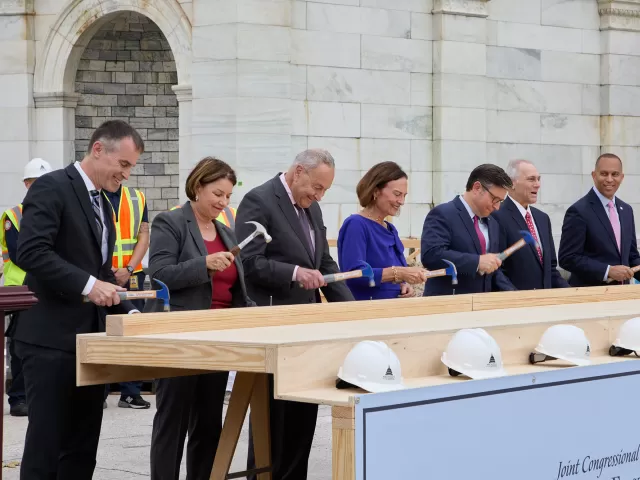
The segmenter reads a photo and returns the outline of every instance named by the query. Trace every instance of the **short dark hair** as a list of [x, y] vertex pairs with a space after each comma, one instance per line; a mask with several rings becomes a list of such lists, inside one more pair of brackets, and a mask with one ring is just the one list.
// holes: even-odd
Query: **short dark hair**
[[199, 161], [189, 174], [186, 181], [185, 192], [190, 201], [195, 201], [197, 188], [202, 187], [223, 178], [228, 179], [234, 187], [237, 182], [235, 171], [225, 162], [212, 156], [208, 156]]
[[135, 128], [132, 127], [127, 123], [121, 120], [109, 120], [102, 123], [93, 133], [89, 142], [87, 153], [90, 153], [95, 143], [99, 141], [105, 144], [106, 151], [113, 151], [116, 143], [125, 138], [131, 138], [135, 144], [136, 150], [140, 153], [144, 153], [144, 143], [140, 135]]
[[594, 169], [597, 169], [599, 164], [600, 160], [604, 158], [613, 158], [617, 159], [620, 163], [622, 170], [622, 160], [616, 155], [612, 153], [603, 153], [597, 158]]
[[482, 164], [477, 167], [471, 172], [466, 185], [466, 191], [471, 191], [475, 182], [480, 182], [483, 186], [488, 187], [495, 186], [507, 189], [512, 188], [513, 184], [511, 179], [501, 167], [493, 164]]
[[390, 182], [404, 178], [408, 178], [407, 174], [403, 171], [399, 165], [391, 161], [386, 161], [374, 165], [360, 180], [357, 185], [356, 192], [361, 206], [365, 208], [371, 205], [374, 201], [374, 194], [377, 189], [382, 189]]

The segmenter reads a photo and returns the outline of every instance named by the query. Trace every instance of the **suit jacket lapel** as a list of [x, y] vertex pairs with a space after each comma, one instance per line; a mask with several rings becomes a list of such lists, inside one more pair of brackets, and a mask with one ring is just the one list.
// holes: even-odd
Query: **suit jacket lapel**
[[591, 189], [589, 193], [591, 207], [602, 224], [609, 237], [617, 251], [618, 249], [617, 244], [610, 220], [607, 213], [604, 208], [600, 200], [596, 194]]
[[312, 261], [314, 261], [314, 256], [311, 252], [301, 226], [299, 218], [290, 198], [283, 185], [278, 175], [272, 180], [275, 193], [278, 198], [279, 206], [285, 217]]
[[314, 231], [315, 243], [315, 261], [314, 265], [317, 269], [320, 266], [323, 248], [322, 247], [324, 239], [322, 233], [318, 220], [313, 213], [314, 209], [310, 207], [309, 212], [310, 221]]
[[107, 228], [108, 248], [108, 262], [106, 263], [111, 263], [110, 260], [112, 258], [116, 240], [116, 234], [115, 225], [113, 219], [113, 209], [103, 190], [102, 195], [102, 202], [105, 228]]
[[87, 220], [94, 235], [94, 238], [100, 248], [102, 241], [99, 235], [97, 224], [89, 196], [90, 195], [82, 177], [73, 164], [66, 167], [66, 171], [71, 179], [72, 186]]
[[622, 258], [628, 258], [628, 252], [625, 247], [630, 246], [631, 242], [627, 238], [630, 233], [631, 227], [627, 221], [628, 217], [625, 212], [619, 200], [617, 201], [616, 206], [619, 218], [621, 230], [621, 250], [623, 250], [621, 253]]
[[205, 245], [194, 214], [191, 206], [190, 202], [186, 202], [183, 206], [185, 218], [186, 218], [187, 222], [188, 229], [192, 237], [198, 248], [201, 255], [205, 256], [209, 255]]
[[468, 232], [474, 244], [476, 250], [478, 254], [481, 254], [481, 248], [479, 239], [474, 227], [473, 222], [467, 210], [458, 197], [454, 198], [454, 202], [458, 210], [460, 218]]

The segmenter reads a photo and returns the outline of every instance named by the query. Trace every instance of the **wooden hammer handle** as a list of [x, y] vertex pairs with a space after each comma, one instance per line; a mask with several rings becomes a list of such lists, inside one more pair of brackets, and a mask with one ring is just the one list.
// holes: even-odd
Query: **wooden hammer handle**
[[238, 256], [240, 252], [240, 247], [237, 245], [236, 245], [229, 251], [234, 257], [234, 258]]
[[511, 246], [502, 252], [497, 255], [500, 260], [503, 261], [512, 254], [516, 251], [523, 247], [526, 243], [524, 239], [520, 239]]
[[438, 269], [440, 270], [425, 271], [425, 274], [426, 278], [438, 277], [447, 275], [446, 270], [447, 269]]
[[323, 276], [325, 283], [329, 283], [362, 277], [363, 275], [361, 270], [355, 270], [355, 271], [339, 273], [332, 274], [328, 274]]
[[633, 273], [635, 273], [639, 271], [640, 271], [640, 265], [638, 265], [631, 268], [631, 269]]

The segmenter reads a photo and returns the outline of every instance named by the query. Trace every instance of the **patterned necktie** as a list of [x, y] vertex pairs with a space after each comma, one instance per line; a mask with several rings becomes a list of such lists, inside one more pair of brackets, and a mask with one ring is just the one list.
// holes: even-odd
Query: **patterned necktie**
[[294, 206], [297, 211], [303, 233], [307, 242], [310, 252], [314, 252], [313, 244], [311, 239], [310, 230], [310, 226], [306, 211], [296, 204]]
[[96, 190], [91, 190], [92, 205], [100, 239], [102, 239], [103, 231], [104, 226], [103, 225], [101, 217], [101, 208], [99, 199], [100, 193]]
[[486, 254], [486, 240], [484, 236], [479, 227], [478, 218], [477, 216], [474, 216], [473, 223], [474, 223], [474, 227], [478, 237], [480, 243], [481, 249], [481, 254]]
[[616, 215], [615, 208], [613, 201], [609, 201], [607, 206], [609, 210], [609, 217], [619, 251], [621, 251], [621, 243], [620, 239], [621, 235], [621, 229], [618, 216]]
[[542, 253], [541, 249], [539, 245], [539, 240], [536, 234], [532, 219], [532, 217], [529, 211], [527, 211], [525, 215], [525, 221], [532, 236], [536, 241], [537, 243], [536, 249], [539, 257], [540, 262], [542, 263]]

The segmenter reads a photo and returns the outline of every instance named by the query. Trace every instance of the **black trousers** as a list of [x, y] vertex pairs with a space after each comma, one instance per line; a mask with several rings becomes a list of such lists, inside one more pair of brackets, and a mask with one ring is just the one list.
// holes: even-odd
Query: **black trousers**
[[76, 387], [76, 356], [72, 353], [15, 341], [15, 351], [23, 363], [23, 372], [27, 396], [29, 400], [28, 419], [29, 419], [20, 473], [20, 480], [90, 480], [94, 472], [102, 419], [103, 385], [80, 387]]
[[222, 429], [223, 421], [222, 417], [228, 372], [217, 372], [206, 374], [156, 380], [156, 402], [157, 410], [153, 423], [150, 457], [151, 465], [151, 480], [178, 480], [186, 435], [188, 431], [189, 438], [187, 448], [187, 480], [209, 480]]
[[[317, 419], [318, 405], [273, 399], [273, 375], [269, 375], [270, 423], [270, 431], [272, 466], [272, 480], [307, 480], [308, 461], [313, 441]], [[256, 469], [253, 441], [252, 423], [249, 424], [249, 437], [247, 469]], [[247, 480], [256, 480], [257, 476], [247, 476]]]
[[16, 312], [11, 316], [6, 334], [10, 359], [10, 367], [12, 380], [11, 385], [7, 392], [9, 405], [12, 406], [26, 402], [26, 398], [24, 380], [22, 372], [22, 363], [21, 361], [15, 352], [15, 342], [10, 337], [13, 331], [20, 312]]

